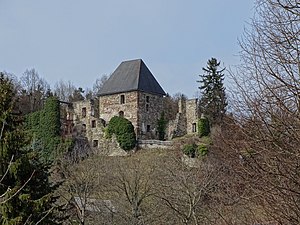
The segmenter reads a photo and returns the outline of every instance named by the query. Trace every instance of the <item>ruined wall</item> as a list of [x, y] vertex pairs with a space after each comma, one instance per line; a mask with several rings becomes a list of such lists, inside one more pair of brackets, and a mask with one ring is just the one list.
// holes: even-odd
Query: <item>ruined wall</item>
[[138, 137], [142, 139], [151, 138], [157, 138], [157, 121], [161, 114], [163, 107], [163, 97], [159, 95], [150, 94], [145, 92], [133, 91], [134, 92], [121, 93], [112, 95], [102, 96], [99, 99], [99, 109], [100, 118], [104, 119], [108, 123], [113, 116], [119, 116], [121, 113], [126, 119], [130, 120], [135, 128], [135, 131]]
[[[129, 92], [110, 95], [102, 96], [99, 97], [99, 114], [100, 118], [104, 120], [105, 120], [107, 124], [113, 116], [118, 116], [123, 113], [124, 118], [125, 118], [131, 121], [135, 128], [137, 127], [137, 110], [138, 106], [137, 102], [138, 94], [137, 90], [132, 92]], [[122, 102], [122, 97], [120, 96], [124, 96], [124, 102]]]
[[139, 92], [138, 99], [138, 130], [138, 135], [140, 139], [156, 139], [158, 138], [157, 129], [157, 124], [158, 120], [160, 117], [163, 110], [163, 96], [151, 94], [143, 92]]
[[197, 132], [198, 116], [197, 111], [198, 103], [198, 99], [190, 99], [188, 100], [184, 99], [180, 99], [178, 103], [178, 106], [179, 110], [176, 116], [175, 120], [169, 121], [166, 132], [167, 134], [167, 138], [170, 139], [188, 134], [192, 134]]
[[82, 136], [87, 137], [88, 140], [92, 148], [96, 148], [98, 147], [100, 142], [104, 135], [104, 122], [100, 119], [99, 118], [98, 101], [97, 99], [95, 100], [90, 100], [78, 101], [73, 103], [73, 113], [69, 113], [73, 116], [74, 130], [74, 134], [72, 135], [78, 136]]
[[187, 130], [187, 134], [189, 134], [196, 133], [198, 128], [197, 123], [198, 125], [198, 115], [197, 111], [198, 105], [198, 99], [188, 99], [190, 100], [186, 100], [186, 116]]

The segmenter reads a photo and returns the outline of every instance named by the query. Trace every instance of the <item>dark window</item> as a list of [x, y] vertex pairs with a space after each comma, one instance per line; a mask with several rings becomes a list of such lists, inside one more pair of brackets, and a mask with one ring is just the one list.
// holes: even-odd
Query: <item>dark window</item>
[[197, 132], [196, 123], [193, 123], [192, 126], [192, 132]]
[[119, 117], [124, 117], [124, 112], [122, 111], [119, 112]]
[[86, 117], [86, 107], [85, 107], [83, 108], [82, 109], [82, 117]]
[[150, 125], [147, 125], [147, 132], [150, 132]]
[[146, 103], [149, 103], [150, 101], [150, 97], [148, 96], [146, 96]]
[[82, 132], [86, 132], [86, 124], [82, 124]]
[[93, 140], [93, 147], [98, 147], [98, 140]]
[[149, 110], [149, 104], [146, 104], [146, 112], [150, 111]]
[[101, 124], [105, 127], [106, 125], [106, 121], [103, 119], [99, 119], [101, 120]]
[[125, 104], [125, 95], [121, 95], [120, 98], [120, 104]]
[[95, 128], [96, 126], [96, 120], [92, 120], [92, 125], [91, 123], [92, 128]]

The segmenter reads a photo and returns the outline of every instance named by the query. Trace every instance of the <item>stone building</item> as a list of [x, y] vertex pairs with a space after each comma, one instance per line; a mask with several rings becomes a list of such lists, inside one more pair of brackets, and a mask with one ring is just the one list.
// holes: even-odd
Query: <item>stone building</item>
[[[91, 147], [97, 148], [101, 148], [105, 142], [104, 133], [105, 127], [113, 116], [121, 116], [131, 121], [135, 129], [136, 134], [138, 139], [158, 139], [157, 122], [161, 115], [164, 109], [163, 100], [165, 92], [145, 64], [141, 59], [122, 62], [103, 85], [97, 97], [93, 99], [78, 101], [68, 104], [68, 108], [66, 118], [67, 131], [72, 130], [72, 136], [87, 138]], [[182, 98], [179, 102], [179, 110], [174, 121], [170, 121], [166, 132], [168, 139], [175, 137], [197, 132], [197, 99], [186, 100]]]
[[133, 60], [122, 62], [112, 74], [108, 80], [104, 83], [99, 95], [99, 110], [100, 118], [107, 122], [114, 116], [121, 116], [131, 121], [134, 126], [138, 138], [142, 139], [157, 138], [157, 122], [163, 110], [163, 99], [165, 92], [145, 64], [140, 58], [136, 60]]

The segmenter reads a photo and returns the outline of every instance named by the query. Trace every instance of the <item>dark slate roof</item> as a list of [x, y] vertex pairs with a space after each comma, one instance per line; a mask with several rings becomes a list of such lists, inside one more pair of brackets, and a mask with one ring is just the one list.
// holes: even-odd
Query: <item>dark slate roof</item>
[[132, 91], [142, 91], [148, 93], [156, 94], [161, 95], [165, 95], [165, 92], [142, 60], [140, 58], [135, 60], [125, 61], [121, 63], [104, 84], [99, 93], [100, 96]]

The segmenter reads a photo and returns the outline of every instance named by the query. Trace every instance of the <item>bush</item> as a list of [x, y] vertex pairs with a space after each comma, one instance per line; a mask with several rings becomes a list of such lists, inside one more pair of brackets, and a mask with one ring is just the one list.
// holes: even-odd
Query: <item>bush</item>
[[157, 122], [157, 129], [159, 136], [159, 140], [165, 140], [165, 132], [167, 124], [167, 119], [166, 121], [164, 112], [162, 112], [160, 118]]
[[208, 152], [208, 148], [206, 144], [200, 144], [197, 149], [197, 151], [198, 155], [205, 156]]
[[130, 150], [134, 148], [136, 144], [136, 137], [132, 123], [128, 120], [122, 117], [114, 116], [110, 121], [107, 128], [107, 137], [111, 138], [114, 133], [121, 148], [125, 150]]
[[208, 136], [210, 132], [210, 128], [209, 121], [207, 118], [200, 118], [198, 122], [198, 132], [200, 137], [207, 136]]
[[188, 156], [192, 158], [195, 158], [196, 157], [196, 153], [197, 145], [195, 144], [186, 144], [183, 148], [183, 153]]

